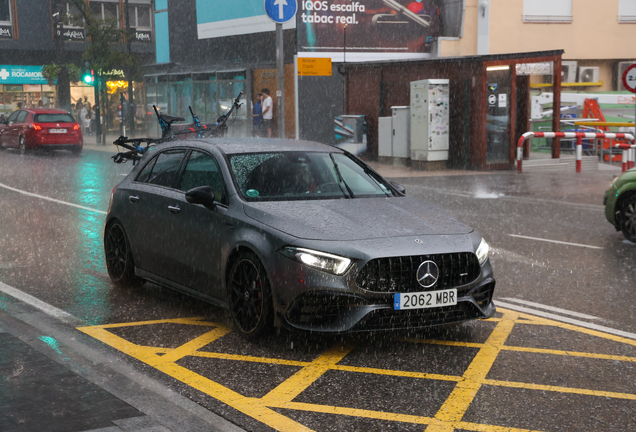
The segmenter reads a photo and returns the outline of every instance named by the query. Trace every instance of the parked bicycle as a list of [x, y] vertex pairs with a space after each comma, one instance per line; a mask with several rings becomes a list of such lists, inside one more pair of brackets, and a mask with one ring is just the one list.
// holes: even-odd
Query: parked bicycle
[[242, 104], [240, 100], [243, 95], [242, 90], [234, 101], [228, 112], [220, 116], [214, 124], [207, 125], [200, 122], [198, 115], [194, 113], [190, 106], [189, 109], [193, 119], [193, 124], [189, 127], [178, 130], [172, 130], [172, 124], [179, 121], [186, 121], [181, 117], [172, 116], [163, 113], [159, 113], [158, 109], [153, 105], [162, 133], [161, 138], [129, 138], [122, 135], [112, 143], [115, 145], [129, 150], [125, 152], [119, 152], [112, 157], [115, 163], [124, 163], [130, 160], [135, 164], [150, 147], [161, 143], [179, 139], [179, 136], [196, 133], [198, 138], [221, 137], [225, 136], [228, 129], [228, 121], [234, 112], [236, 116], [236, 110], [240, 109]]

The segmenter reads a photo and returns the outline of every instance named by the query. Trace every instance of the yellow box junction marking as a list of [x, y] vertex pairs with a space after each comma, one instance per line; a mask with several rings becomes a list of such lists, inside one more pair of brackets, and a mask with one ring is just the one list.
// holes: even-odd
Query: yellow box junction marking
[[[229, 333], [231, 329], [219, 324], [205, 321], [201, 318], [185, 318], [79, 327], [79, 330], [137, 359], [257, 420], [278, 431], [311, 431], [307, 427], [273, 410], [277, 408], [416, 424], [421, 424], [427, 432], [451, 432], [456, 429], [483, 432], [532, 432], [530, 430], [461, 421], [482, 385], [536, 390], [628, 400], [636, 400], [636, 394], [592, 390], [588, 389], [540, 385], [529, 383], [493, 380], [486, 378], [501, 351], [511, 351], [618, 361], [630, 363], [636, 362], [636, 357], [523, 347], [505, 346], [506, 340], [516, 325], [534, 325], [555, 327], [634, 346], [636, 341], [572, 325], [499, 308], [504, 317], [486, 320], [497, 324], [485, 343], [460, 342], [447, 340], [399, 339], [411, 343], [475, 348], [479, 350], [462, 376], [423, 373], [341, 365], [339, 364], [356, 346], [337, 344], [312, 361], [299, 361], [213, 352], [199, 350]], [[458, 383], [433, 418], [429, 417], [308, 403], [301, 403], [292, 401], [330, 370], [453, 382]], [[175, 363], [187, 356], [300, 367], [296, 373], [261, 398], [247, 397]], [[167, 323], [211, 327], [209, 331], [173, 349], [136, 345], [110, 332], [109, 329], [132, 327]]]

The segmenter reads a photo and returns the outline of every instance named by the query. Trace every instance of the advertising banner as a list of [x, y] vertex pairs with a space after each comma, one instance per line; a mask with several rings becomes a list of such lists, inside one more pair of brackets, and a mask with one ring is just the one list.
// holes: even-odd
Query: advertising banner
[[336, 61], [342, 61], [346, 54], [346, 61], [364, 61], [394, 58], [399, 59], [428, 57], [433, 43], [440, 34], [442, 0], [300, 0], [297, 15], [298, 52], [299, 57], [329, 57]]
[[7, 65], [0, 65], [0, 84], [42, 84], [47, 85], [48, 81], [42, 75], [42, 66], [29, 66]]
[[[266, 15], [263, 0], [242, 0], [238, 1], [216, 0], [196, 0], [196, 7], [198, 39], [204, 39], [275, 31], [275, 23]], [[293, 29], [297, 25], [294, 19], [282, 25], [284, 29]]]

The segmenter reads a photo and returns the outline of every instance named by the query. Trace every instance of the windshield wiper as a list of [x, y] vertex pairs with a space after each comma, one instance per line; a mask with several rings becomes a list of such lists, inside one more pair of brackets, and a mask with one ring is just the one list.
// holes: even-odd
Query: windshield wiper
[[350, 198], [355, 198], [355, 197], [352, 191], [348, 185], [344, 180], [340, 172], [338, 165], [333, 156], [334, 155], [330, 153], [330, 159], [331, 157], [333, 163], [340, 182], [344, 184], [347, 190], [350, 195]]

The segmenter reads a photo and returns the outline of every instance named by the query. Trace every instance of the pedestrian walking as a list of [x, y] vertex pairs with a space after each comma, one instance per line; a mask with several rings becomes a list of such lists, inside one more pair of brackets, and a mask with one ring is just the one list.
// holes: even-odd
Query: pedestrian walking
[[263, 87], [262, 92], [263, 97], [262, 106], [263, 129], [267, 131], [268, 138], [272, 138], [272, 132], [273, 110], [273, 101], [269, 93], [269, 89]]
[[262, 93], [257, 93], [256, 100], [253, 106], [252, 112], [253, 124], [253, 137], [262, 137], [263, 132], [263, 124], [262, 105], [262, 101], [263, 97]]

